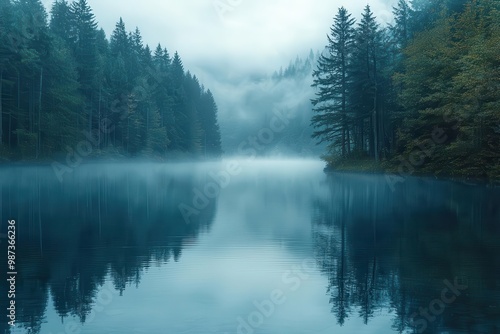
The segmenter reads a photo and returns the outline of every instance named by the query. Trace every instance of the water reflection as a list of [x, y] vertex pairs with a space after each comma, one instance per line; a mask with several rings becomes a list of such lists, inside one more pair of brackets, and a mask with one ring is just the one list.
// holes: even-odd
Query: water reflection
[[[427, 179], [409, 178], [392, 192], [384, 176], [343, 175], [324, 175], [320, 162], [280, 161], [256, 161], [245, 163], [222, 191], [187, 222], [179, 209], [180, 204], [192, 205], [197, 190], [204, 191], [206, 185], [213, 181], [213, 173], [226, 168], [218, 164], [137, 164], [124, 166], [111, 164], [82, 166], [60, 184], [50, 168], [4, 168], [0, 170], [0, 231], [5, 231], [6, 220], [13, 217], [17, 220], [19, 272], [16, 289], [17, 321], [24, 328], [11, 333], [109, 333], [238, 333], [239, 318], [245, 321], [257, 310], [254, 302], [263, 303], [276, 288], [285, 292], [286, 302], [257, 326], [247, 327], [256, 333], [416, 333], [499, 333], [500, 326], [500, 190]], [[316, 260], [317, 266], [294, 292], [290, 288], [290, 276], [284, 284], [283, 275], [308, 258]], [[107, 288], [116, 299], [97, 318]], [[0, 333], [8, 332], [8, 326], [0, 320]], [[6, 285], [1, 283], [0, 295], [6, 295]], [[80, 325], [76, 328], [66, 328], [73, 320]], [[6, 300], [2, 297], [0, 308], [6, 309]]]
[[[200, 187], [206, 179], [205, 173], [191, 165], [163, 167], [147, 164], [124, 168], [116, 165], [105, 164], [81, 167], [62, 183], [56, 181], [51, 168], [19, 168], [2, 170], [0, 196], [2, 224], [15, 217], [17, 224], [17, 248], [18, 270], [16, 293], [16, 321], [28, 328], [30, 333], [39, 333], [49, 298], [49, 292], [58, 315], [63, 319], [69, 316], [76, 316], [83, 324], [89, 315], [96, 300], [97, 292], [107, 279], [111, 279], [113, 287], [122, 294], [127, 285], [139, 285], [143, 272], [153, 263], [165, 263], [169, 261], [179, 261], [184, 246], [195, 243], [198, 234], [209, 230], [215, 213], [216, 200], [212, 200], [199, 214], [191, 217], [189, 225], [184, 221], [178, 204], [192, 202], [194, 188]], [[4, 333], [8, 329], [2, 318], [0, 332]], [[2, 297], [0, 309], [7, 309], [6, 299]], [[6, 286], [2, 284], [0, 294], [7, 295]]]
[[383, 176], [335, 175], [328, 179], [329, 196], [315, 201], [313, 224], [316, 255], [322, 271], [328, 278], [328, 292], [333, 313], [338, 324], [342, 326], [348, 317], [359, 317], [366, 325], [383, 310], [391, 312], [394, 318], [392, 329], [398, 332], [459, 333], [497, 333], [500, 329], [500, 210], [500, 194], [498, 190], [423, 179], [408, 179], [405, 184], [392, 192]]

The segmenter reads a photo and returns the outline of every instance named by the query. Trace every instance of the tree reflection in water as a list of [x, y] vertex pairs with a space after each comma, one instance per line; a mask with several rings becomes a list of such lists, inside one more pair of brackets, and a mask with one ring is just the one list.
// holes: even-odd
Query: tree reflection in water
[[[367, 324], [378, 310], [389, 310], [394, 314], [393, 329], [402, 332], [423, 331], [425, 322], [426, 332], [439, 333], [446, 331], [450, 333], [497, 333], [500, 329], [500, 262], [499, 255], [500, 225], [500, 192], [496, 189], [470, 186], [435, 180], [411, 178], [393, 192], [387, 185], [384, 176], [330, 175], [327, 182], [328, 196], [315, 201], [313, 223], [316, 256], [323, 273], [328, 277], [330, 301], [337, 323], [342, 325], [348, 317], [361, 317]], [[430, 310], [425, 313], [431, 302], [440, 298], [445, 279], [453, 282], [455, 278], [466, 281], [469, 288], [446, 307], [445, 311], [435, 317]]]

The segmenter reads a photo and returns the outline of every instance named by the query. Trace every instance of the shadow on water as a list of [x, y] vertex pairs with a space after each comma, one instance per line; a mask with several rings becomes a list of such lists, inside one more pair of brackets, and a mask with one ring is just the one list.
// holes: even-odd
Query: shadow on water
[[315, 200], [313, 218], [313, 235], [317, 260], [322, 271], [327, 277], [331, 308], [338, 325], [342, 325], [350, 317], [360, 317], [366, 325], [375, 317], [378, 311], [387, 310], [393, 314], [393, 330], [398, 332], [435, 333], [500, 333], [500, 230], [500, 192], [496, 189], [467, 186], [449, 182], [411, 178], [393, 192], [387, 184], [384, 176], [340, 175], [329, 175], [327, 183], [329, 196]]
[[[51, 168], [25, 168], [3, 169], [0, 179], [0, 211], [3, 233], [8, 219], [16, 219], [18, 272], [16, 288], [16, 322], [28, 328], [31, 333], [39, 333], [50, 295], [60, 318], [74, 316], [85, 322], [95, 302], [97, 292], [103, 285], [107, 277], [111, 277], [113, 286], [121, 294], [128, 285], [139, 285], [142, 273], [153, 263], [165, 263], [169, 261], [179, 261], [183, 248], [195, 243], [199, 233], [208, 232], [215, 214], [216, 200], [210, 201], [206, 208], [186, 222], [179, 209], [180, 203], [192, 203], [193, 188], [203, 184], [206, 176], [192, 165], [177, 165], [165, 166], [144, 164], [131, 167], [103, 164], [81, 167], [61, 183], [57, 181]], [[3, 318], [0, 327], [0, 333], [8, 332], [8, 327]], [[4, 310], [8, 307], [6, 298], [2, 298], [0, 308]], [[7, 295], [6, 285], [1, 284], [1, 296]]]

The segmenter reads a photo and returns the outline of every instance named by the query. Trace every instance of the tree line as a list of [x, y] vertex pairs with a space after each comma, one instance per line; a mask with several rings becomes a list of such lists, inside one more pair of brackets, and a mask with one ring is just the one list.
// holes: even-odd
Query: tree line
[[0, 157], [6, 160], [21, 159], [44, 159], [71, 152], [85, 138], [94, 138], [94, 155], [149, 156], [163, 157], [176, 151], [189, 154], [217, 156], [221, 154], [221, 141], [217, 115], [217, 106], [211, 91], [202, 86], [197, 77], [184, 69], [183, 63], [177, 51], [173, 56], [160, 44], [153, 50], [143, 42], [139, 28], [129, 33], [121, 17], [109, 39], [98, 25], [94, 14], [86, 0], [76, 0], [71, 3], [65, 0], [56, 0], [52, 6], [49, 19], [41, 0], [0, 0]]
[[500, 2], [492, 0], [400, 0], [393, 9], [394, 23], [381, 27], [368, 4], [358, 23], [344, 7], [339, 9], [329, 33], [326, 51], [322, 54], [313, 73], [313, 85], [316, 89], [316, 96], [312, 101], [314, 114], [312, 121], [315, 131], [313, 137], [329, 144], [329, 152], [326, 158], [331, 168], [341, 168], [367, 161], [382, 169], [420, 171], [439, 175], [496, 178], [500, 177]]

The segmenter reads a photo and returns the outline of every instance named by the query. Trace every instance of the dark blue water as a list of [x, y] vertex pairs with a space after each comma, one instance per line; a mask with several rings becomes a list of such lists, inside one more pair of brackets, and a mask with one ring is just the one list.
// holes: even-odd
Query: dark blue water
[[475, 333], [500, 333], [500, 190], [428, 179], [409, 178], [392, 188], [384, 175], [324, 175], [322, 162], [291, 160], [239, 161], [201, 164], [108, 164], [82, 165], [58, 180], [51, 167], [4, 167], [0, 169], [0, 231], [5, 234], [9, 218], [16, 220], [16, 328], [7, 324], [8, 293], [6, 258], [7, 238], [1, 238], [1, 306], [0, 333], [222, 333]]

